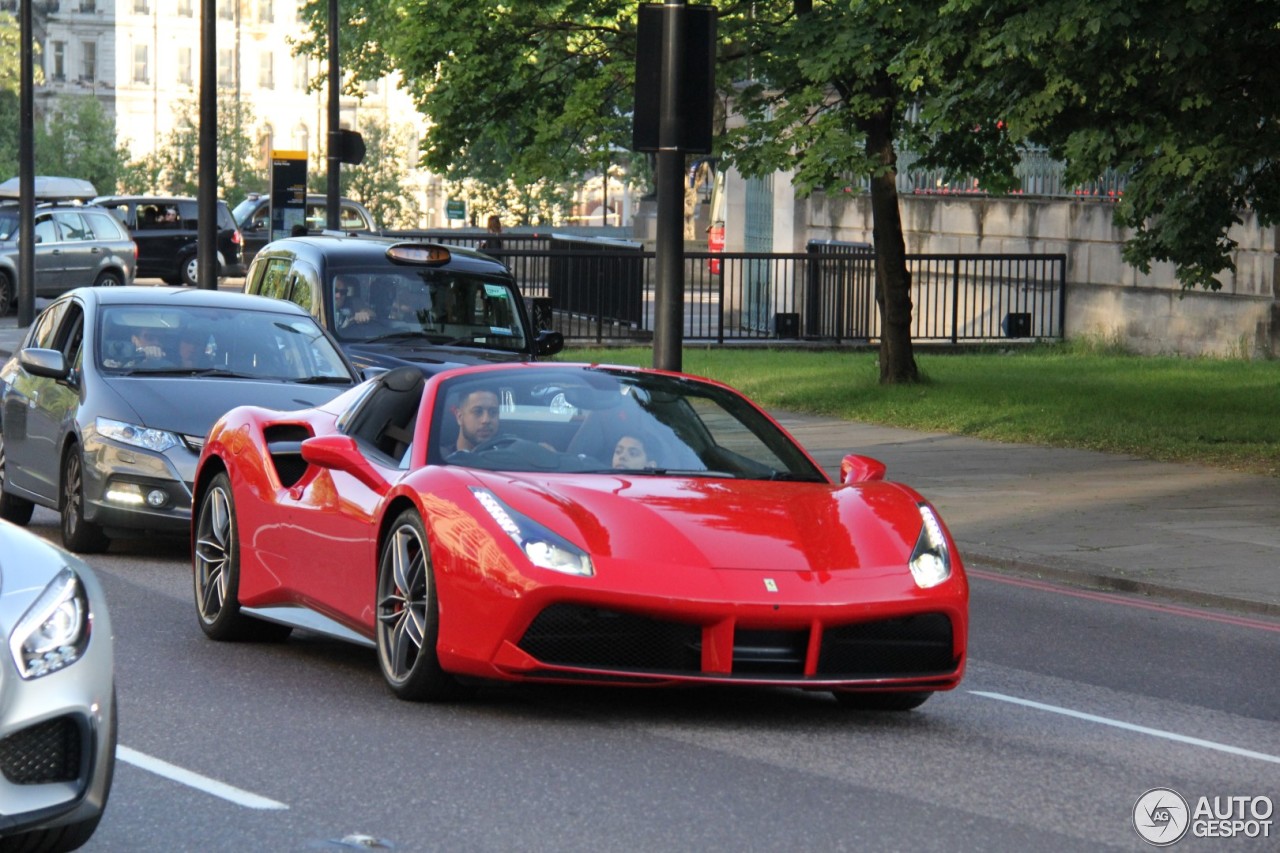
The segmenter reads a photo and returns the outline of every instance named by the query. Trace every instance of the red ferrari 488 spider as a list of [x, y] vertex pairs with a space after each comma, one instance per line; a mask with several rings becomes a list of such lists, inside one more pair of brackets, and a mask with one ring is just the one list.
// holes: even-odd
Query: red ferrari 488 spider
[[282, 638], [297, 627], [375, 646], [383, 675], [394, 694], [409, 700], [453, 699], [485, 680], [642, 685], [735, 684], [825, 690], [854, 707], [906, 710], [959, 683], [964, 669], [968, 618], [968, 584], [953, 540], [933, 507], [908, 486], [884, 480], [885, 466], [864, 456], [845, 456], [837, 483], [764, 411], [725, 385], [677, 373], [594, 365], [512, 363], [446, 370], [428, 377], [414, 367], [388, 371], [317, 407], [288, 413], [242, 406], [224, 416], [209, 433], [197, 471], [193, 525], [194, 594], [199, 623], [209, 638]]

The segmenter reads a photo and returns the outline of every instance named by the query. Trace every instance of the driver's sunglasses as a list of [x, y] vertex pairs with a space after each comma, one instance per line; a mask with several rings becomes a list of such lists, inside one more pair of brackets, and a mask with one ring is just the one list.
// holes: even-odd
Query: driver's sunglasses
[[335, 294], [341, 296], [345, 296], [350, 295], [350, 289], [346, 287], [343, 287], [335, 289]]

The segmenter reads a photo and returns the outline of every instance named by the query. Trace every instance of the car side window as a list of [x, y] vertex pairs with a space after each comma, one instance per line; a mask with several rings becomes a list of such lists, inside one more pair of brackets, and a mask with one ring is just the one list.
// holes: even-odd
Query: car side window
[[52, 217], [57, 223], [61, 232], [62, 239], [66, 241], [80, 241], [92, 239], [89, 230], [80, 214], [75, 212], [55, 212]]
[[105, 214], [97, 213], [90, 214], [86, 213], [82, 216], [96, 240], [115, 241], [125, 239], [127, 235], [114, 217]]
[[364, 219], [356, 208], [348, 205], [344, 205], [340, 207], [340, 228], [345, 231], [361, 231], [368, 230], [368, 226]]
[[58, 233], [54, 222], [50, 216], [47, 216], [37, 218], [34, 224], [34, 236], [37, 243], [52, 243], [58, 241]]
[[290, 276], [291, 284], [288, 294], [288, 299], [308, 312], [314, 314], [313, 307], [313, 297], [314, 289], [300, 272], [296, 271]]
[[275, 298], [285, 298], [287, 292], [288, 276], [290, 261], [286, 258], [271, 258], [267, 263], [258, 285], [256, 292], [264, 296]]
[[59, 326], [59, 322], [69, 306], [67, 301], [60, 301], [52, 305], [41, 314], [32, 330], [31, 334], [26, 345], [30, 347], [47, 348], [55, 348], [56, 333]]

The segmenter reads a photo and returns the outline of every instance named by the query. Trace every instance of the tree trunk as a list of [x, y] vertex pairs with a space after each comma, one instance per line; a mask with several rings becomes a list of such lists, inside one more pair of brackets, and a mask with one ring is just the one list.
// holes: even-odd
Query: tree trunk
[[885, 169], [871, 177], [871, 194], [876, 280], [876, 298], [881, 320], [879, 374], [880, 384], [905, 384], [919, 381], [919, 372], [914, 358], [911, 334], [911, 278], [907, 265], [899, 201], [896, 185], [896, 153], [893, 146], [891, 111], [887, 109], [865, 124], [867, 154]]

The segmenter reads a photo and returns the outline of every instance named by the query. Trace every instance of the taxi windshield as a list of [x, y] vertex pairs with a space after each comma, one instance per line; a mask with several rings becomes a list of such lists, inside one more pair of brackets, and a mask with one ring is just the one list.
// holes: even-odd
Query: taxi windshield
[[334, 319], [332, 331], [340, 341], [351, 343], [421, 338], [433, 345], [474, 346], [518, 352], [526, 351], [528, 343], [513, 283], [499, 277], [462, 274], [437, 268], [380, 268], [372, 269], [347, 269], [333, 275], [327, 283]]

